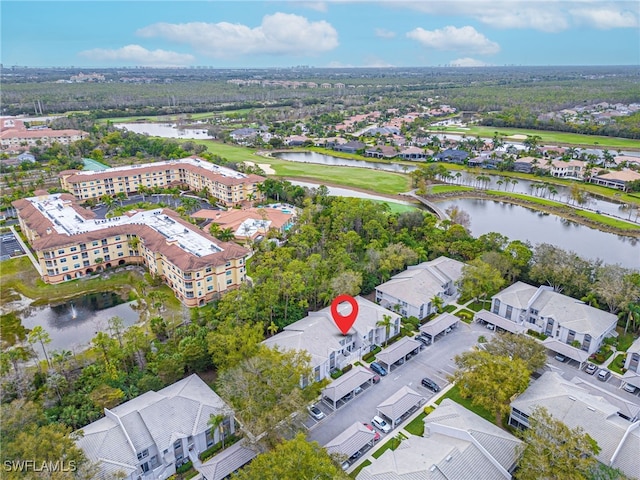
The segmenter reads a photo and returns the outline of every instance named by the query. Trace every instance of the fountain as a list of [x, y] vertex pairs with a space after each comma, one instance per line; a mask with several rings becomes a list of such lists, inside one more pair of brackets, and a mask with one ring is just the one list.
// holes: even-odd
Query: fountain
[[77, 312], [73, 303], [71, 303], [71, 317], [72, 319], [76, 319], [77, 317]]

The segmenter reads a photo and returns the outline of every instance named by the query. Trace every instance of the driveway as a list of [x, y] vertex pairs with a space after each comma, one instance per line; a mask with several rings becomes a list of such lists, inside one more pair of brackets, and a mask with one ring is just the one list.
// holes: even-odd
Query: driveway
[[[419, 354], [413, 357], [400, 366], [394, 367], [389, 374], [381, 378], [380, 382], [364, 391], [333, 412], [324, 405], [320, 406], [326, 415], [319, 423], [309, 417], [310, 422], [304, 422], [309, 428], [309, 438], [323, 445], [341, 433], [355, 422], [371, 423], [371, 418], [377, 414], [377, 406], [404, 386], [409, 386], [428, 400], [435, 394], [420, 384], [422, 377], [429, 377], [442, 388], [449, 384], [448, 378], [455, 370], [454, 357], [475, 345], [479, 336], [483, 335], [489, 340], [493, 334], [481, 325], [459, 322], [458, 327], [448, 334], [438, 338], [435, 343], [421, 350]], [[380, 432], [382, 436], [395, 435], [393, 431], [386, 435]], [[384, 442], [383, 437], [379, 443]]]

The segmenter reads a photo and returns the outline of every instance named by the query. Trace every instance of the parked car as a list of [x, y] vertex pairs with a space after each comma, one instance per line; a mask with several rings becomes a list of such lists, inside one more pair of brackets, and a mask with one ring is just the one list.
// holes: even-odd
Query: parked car
[[308, 407], [308, 410], [310, 414], [314, 419], [319, 420], [323, 419], [325, 416], [324, 412], [322, 412], [316, 405], [312, 405]]
[[637, 387], [628, 383], [626, 383], [623, 388], [626, 391], [630, 393], [635, 393], [637, 389]]
[[341, 465], [342, 469], [345, 471], [349, 468], [350, 464], [350, 462], [348, 461], [343, 461]]
[[383, 376], [387, 375], [387, 373], [386, 369], [376, 362], [372, 362], [370, 366], [371, 370], [373, 370], [373, 371], [381, 376]]
[[379, 383], [381, 378], [380, 377], [380, 376], [376, 374], [375, 376], [374, 374], [373, 380], [372, 378], [374, 384], [375, 384]]
[[605, 382], [611, 377], [611, 373], [610, 371], [605, 369], [601, 369], [598, 373], [597, 377], [598, 379], [599, 380]]
[[427, 377], [426, 377], [421, 380], [421, 384], [425, 387], [433, 391], [434, 392], [439, 392], [440, 388], [434, 381]]
[[385, 433], [389, 433], [391, 430], [391, 428], [389, 424], [379, 416], [374, 416], [371, 421], [371, 422], [374, 426], [380, 430]]
[[375, 431], [375, 430], [370, 424], [366, 423], [364, 423], [364, 426], [370, 430], [375, 432], [374, 438], [374, 442], [378, 441], [381, 437], [379, 432]]
[[417, 335], [413, 338], [416, 340], [420, 342], [425, 346], [431, 345], [430, 344], [431, 342], [425, 337], [421, 335]]
[[356, 387], [354, 391], [355, 395], [358, 395], [363, 392], [363, 391], [362, 387], [358, 386], [359, 387]]
[[567, 359], [568, 358], [561, 354], [556, 354], [554, 358], [558, 361], [564, 363]]
[[495, 330], [495, 325], [490, 323], [487, 323], [486, 326], [487, 329], [491, 330]]
[[595, 364], [589, 363], [588, 363], [585, 369], [585, 373], [592, 375], [598, 370], [598, 368]]
[[403, 365], [405, 363], [405, 359], [404, 358], [400, 358], [399, 360], [395, 362], [395, 365]]

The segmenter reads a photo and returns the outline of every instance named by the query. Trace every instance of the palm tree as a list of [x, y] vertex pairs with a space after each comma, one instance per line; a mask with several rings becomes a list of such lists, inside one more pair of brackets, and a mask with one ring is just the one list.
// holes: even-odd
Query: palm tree
[[216, 237], [220, 234], [221, 230], [221, 228], [219, 224], [215, 223], [211, 223], [211, 224], [209, 227], [209, 232], [212, 236]]
[[376, 326], [384, 327], [385, 329], [385, 347], [387, 346], [389, 338], [391, 326], [393, 326], [394, 322], [392, 321], [392, 317], [389, 315], [384, 314], [383, 316], [383, 320], [377, 321]]
[[221, 230], [217, 236], [218, 239], [222, 241], [231, 241], [235, 236], [233, 230], [230, 228], [226, 228], [222, 230]]
[[502, 185], [505, 183], [503, 180], [497, 180], [496, 183], [497, 187], [498, 185], [498, 190], [501, 190]]
[[278, 327], [273, 320], [267, 327], [267, 331], [269, 335], [270, 336], [271, 336], [275, 335], [278, 331], [279, 328]]
[[42, 349], [46, 360], [49, 367], [51, 367], [51, 362], [48, 355], [46, 350], [45, 345], [51, 342], [50, 334], [39, 325], [31, 330], [28, 335], [28, 342], [32, 345], [36, 343], [40, 343]]
[[512, 192], [515, 191], [515, 185], [519, 183], [518, 180], [514, 179], [512, 180], [511, 181], [512, 186], [513, 184], [512, 191]]
[[436, 295], [434, 295], [430, 300], [433, 309], [436, 313], [439, 312], [443, 305], [443, 300], [440, 296]]
[[626, 334], [628, 330], [630, 323], [632, 326], [632, 331], [636, 331], [637, 327], [637, 324], [640, 320], [640, 305], [632, 302], [631, 301], [619, 315], [622, 319], [626, 317], [624, 333]]
[[224, 448], [224, 444], [226, 433], [226, 425], [225, 421], [228, 415], [221, 413], [214, 415], [210, 415], [210, 419], [209, 419], [208, 423], [214, 431], [217, 430], [221, 439], [222, 445], [223, 450]]

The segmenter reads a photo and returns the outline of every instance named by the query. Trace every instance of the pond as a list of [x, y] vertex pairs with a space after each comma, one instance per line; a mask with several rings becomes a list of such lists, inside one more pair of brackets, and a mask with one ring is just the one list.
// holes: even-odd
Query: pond
[[[479, 187], [477, 176], [481, 175], [488, 178], [488, 182], [482, 184], [482, 188], [497, 190], [501, 190], [547, 198], [564, 203], [571, 203], [570, 188], [555, 184], [556, 194], [551, 194], [544, 188], [540, 188], [545, 180], [543, 176], [538, 180], [512, 179], [489, 173], [486, 169], [480, 172], [474, 173], [463, 171], [449, 171], [452, 176], [448, 183], [475, 187]], [[273, 155], [279, 158], [295, 162], [308, 163], [336, 166], [345, 166], [375, 169], [399, 173], [412, 172], [418, 167], [414, 165], [401, 165], [394, 163], [388, 163], [340, 158], [314, 152], [282, 152]], [[585, 202], [581, 207], [588, 210], [602, 212], [621, 219], [630, 220], [638, 219], [636, 213], [626, 211], [622, 204], [586, 195]]]
[[206, 128], [180, 128], [175, 124], [145, 123], [119, 123], [114, 125], [114, 127], [120, 129], [126, 129], [132, 132], [142, 134], [146, 134], [157, 137], [183, 139], [212, 139], [213, 137], [209, 135]]
[[618, 263], [627, 267], [640, 269], [640, 240], [633, 238], [607, 233], [552, 215], [511, 204], [479, 199], [458, 199], [436, 202], [443, 210], [454, 205], [468, 213], [471, 218], [470, 230], [475, 237], [490, 232], [498, 232], [513, 240], [529, 241], [533, 245], [540, 243], [550, 243], [566, 250], [571, 250], [583, 257], [592, 259], [599, 258], [606, 263]]
[[[121, 317], [126, 327], [133, 325], [139, 318], [138, 312], [134, 310], [135, 302], [125, 302], [117, 294], [110, 292], [101, 292], [82, 296], [65, 303], [40, 307], [30, 307], [20, 312], [20, 317], [25, 328], [31, 329], [40, 324], [49, 335], [52, 342], [46, 346], [49, 352], [63, 349], [78, 352], [85, 349], [99, 331], [107, 331], [109, 318], [116, 317]], [[38, 354], [43, 355], [41, 349], [37, 345], [35, 349]]]

